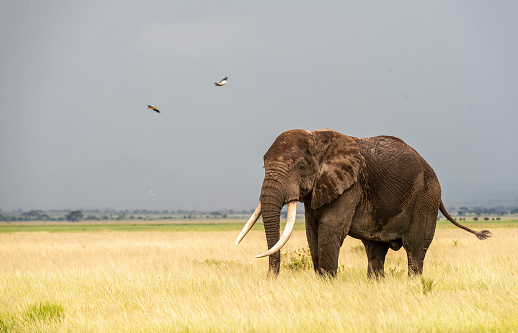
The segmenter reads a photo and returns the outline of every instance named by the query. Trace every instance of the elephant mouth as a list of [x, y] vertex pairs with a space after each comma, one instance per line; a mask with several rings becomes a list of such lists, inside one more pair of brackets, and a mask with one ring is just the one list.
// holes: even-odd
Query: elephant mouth
[[[291, 201], [288, 203], [287, 220], [286, 225], [282, 235], [277, 243], [267, 251], [258, 255], [254, 258], [259, 258], [272, 255], [277, 252], [286, 244], [292, 233], [295, 224], [296, 214], [296, 209], [297, 201]], [[259, 204], [254, 212], [236, 239], [235, 243], [236, 247], [240, 242], [252, 228], [260, 216], [261, 214], [261, 204]]]

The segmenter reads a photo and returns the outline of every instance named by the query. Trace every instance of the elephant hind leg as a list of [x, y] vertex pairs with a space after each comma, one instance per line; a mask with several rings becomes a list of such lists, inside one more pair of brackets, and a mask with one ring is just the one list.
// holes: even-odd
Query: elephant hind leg
[[408, 276], [422, 275], [423, 271], [423, 263], [428, 249], [433, 239], [436, 229], [438, 209], [441, 202], [440, 195], [440, 187], [437, 179], [434, 174], [429, 174], [424, 178], [427, 185], [416, 199], [414, 206], [414, 210], [412, 218], [409, 224], [409, 228], [403, 238], [403, 246], [407, 252], [408, 264]]
[[433, 227], [424, 228], [425, 230], [418, 235], [413, 235], [410, 240], [403, 240], [403, 246], [407, 252], [408, 264], [408, 275], [411, 276], [418, 275], [422, 275], [423, 271], [423, 264], [425, 256], [433, 238], [435, 230], [435, 225], [431, 226]]
[[385, 257], [388, 251], [389, 247], [389, 243], [365, 240], [362, 240], [365, 247], [368, 259], [368, 271], [367, 276], [370, 278], [377, 278], [384, 277], [384, 269]]
[[422, 219], [423, 223], [419, 224], [414, 224], [410, 231], [403, 239], [403, 246], [407, 252], [408, 264], [408, 276], [422, 275], [423, 271], [423, 264], [425, 256], [434, 236], [436, 223], [436, 215], [434, 216], [429, 216]]
[[421, 252], [416, 254], [407, 250], [408, 266], [408, 276], [422, 275], [423, 271], [423, 266], [425, 254], [427, 252], [423, 251]]

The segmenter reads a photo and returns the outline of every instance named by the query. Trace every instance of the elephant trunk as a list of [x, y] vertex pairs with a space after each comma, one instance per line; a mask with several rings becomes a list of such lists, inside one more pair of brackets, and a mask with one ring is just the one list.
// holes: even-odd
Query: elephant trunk
[[274, 246], [269, 246], [269, 250], [261, 254], [256, 256], [256, 258], [260, 258], [266, 256], [270, 256], [278, 252], [287, 242], [293, 230], [295, 222], [296, 216], [296, 209], [297, 201], [290, 201], [288, 204], [287, 220], [285, 228], [283, 234]]
[[[279, 183], [275, 180], [265, 178], [261, 191], [260, 199], [263, 221], [267, 240], [268, 250], [275, 246], [279, 240], [280, 236], [280, 215], [282, 207], [284, 203], [284, 196], [281, 190], [279, 190]], [[269, 264], [268, 277], [274, 277], [279, 274], [280, 266], [280, 251], [269, 256]]]
[[283, 186], [283, 182], [278, 178], [271, 178], [267, 177], [264, 181], [262, 186], [260, 199], [261, 205], [261, 212], [267, 240], [268, 251], [260, 255], [256, 256], [257, 258], [269, 256], [269, 264], [268, 277], [274, 277], [278, 275], [280, 268], [280, 249], [287, 241], [291, 234], [295, 220], [296, 208], [296, 201], [289, 202], [288, 209], [288, 214], [289, 218], [283, 235], [280, 238], [280, 213], [285, 201], [288, 196]]
[[[280, 213], [281, 209], [274, 206], [266, 204], [262, 204], [263, 208], [262, 216], [267, 240], [267, 245], [269, 249], [273, 248], [278, 242], [280, 237]], [[280, 266], [280, 253], [279, 251], [269, 256], [269, 262], [268, 277], [274, 277], [279, 274]]]

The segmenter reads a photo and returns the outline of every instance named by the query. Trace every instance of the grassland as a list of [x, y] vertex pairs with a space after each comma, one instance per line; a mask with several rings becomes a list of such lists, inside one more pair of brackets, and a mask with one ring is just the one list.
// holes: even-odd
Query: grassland
[[517, 221], [504, 221], [499, 224], [477, 222], [492, 230], [493, 238], [481, 242], [467, 232], [440, 223], [434, 240], [426, 258], [424, 277], [407, 278], [405, 250], [388, 252], [385, 278], [381, 282], [366, 279], [366, 257], [360, 241], [348, 238], [342, 247], [338, 278], [331, 280], [318, 278], [301, 263], [308, 259], [303, 249], [307, 245], [304, 230], [296, 230], [283, 252], [283, 267], [277, 280], [266, 280], [267, 259], [253, 259], [254, 255], [265, 250], [264, 232], [259, 229], [252, 231], [237, 248], [233, 244], [241, 223], [230, 223], [224, 227], [199, 224], [204, 232], [186, 230], [182, 224], [164, 227], [150, 224], [140, 230], [129, 223], [115, 224], [134, 231], [112, 227], [98, 228], [97, 224], [84, 224], [84, 230], [57, 229], [33, 232], [38, 229], [6, 230], [7, 225], [0, 225], [0, 332], [208, 332], [368, 332], [375, 331], [398, 332], [499, 332], [518, 331], [518, 228], [512, 226]]

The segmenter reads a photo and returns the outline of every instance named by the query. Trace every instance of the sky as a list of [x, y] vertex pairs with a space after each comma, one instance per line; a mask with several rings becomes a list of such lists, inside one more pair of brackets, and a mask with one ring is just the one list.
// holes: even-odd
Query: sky
[[[446, 207], [472, 201], [474, 193], [513, 198], [518, 204], [518, 129], [518, 3], [514, 1], [211, 1], [108, 1], [18, 1], [0, 1], [0, 209], [82, 209], [89, 208], [181, 210], [252, 209], [257, 205], [264, 172], [262, 157], [278, 135], [286, 130], [296, 128], [311, 130], [329, 128], [355, 137], [394, 135], [418, 150], [438, 174]], [[221, 88], [213, 85], [227, 75], [229, 84]], [[159, 106], [161, 114], [147, 109], [148, 104]]]

